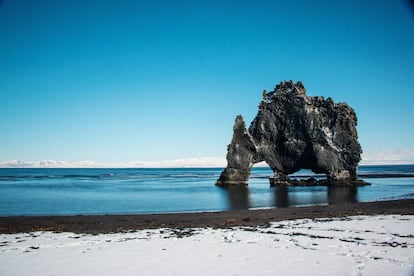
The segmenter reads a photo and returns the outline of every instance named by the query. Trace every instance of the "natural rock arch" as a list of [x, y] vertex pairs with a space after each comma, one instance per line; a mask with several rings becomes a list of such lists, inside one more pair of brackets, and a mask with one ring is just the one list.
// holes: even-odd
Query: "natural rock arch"
[[260, 104], [258, 113], [248, 129], [241, 115], [237, 115], [233, 129], [233, 137], [227, 153], [227, 166], [221, 174], [215, 185], [221, 186], [236, 185], [247, 185], [252, 166], [258, 162], [265, 161], [275, 173], [270, 183], [289, 185], [288, 175], [302, 169], [309, 169], [316, 173], [323, 173], [327, 175], [327, 185], [350, 185], [361, 184], [357, 180], [357, 167], [360, 160], [361, 148], [358, 142], [356, 129], [357, 119], [354, 110], [345, 103], [334, 103], [331, 98], [325, 99], [321, 97], [310, 97], [306, 95], [306, 90], [301, 82], [283, 81], [273, 91], [263, 94], [263, 99]]

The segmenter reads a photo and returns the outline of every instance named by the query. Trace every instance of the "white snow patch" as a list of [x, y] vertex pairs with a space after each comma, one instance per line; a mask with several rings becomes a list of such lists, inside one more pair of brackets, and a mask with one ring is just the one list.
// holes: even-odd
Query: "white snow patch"
[[329, 146], [337, 151], [340, 151], [340, 149], [338, 149], [338, 147], [334, 144], [333, 139], [334, 135], [332, 130], [331, 129], [327, 127], [323, 127], [323, 129], [322, 129], [325, 134], [327, 138], [326, 140]]
[[165, 275], [276, 275], [362, 275], [412, 275], [414, 258], [414, 241], [413, 236], [414, 216], [388, 215], [360, 216], [330, 219], [305, 219], [270, 223], [270, 227], [237, 227], [229, 229], [193, 229], [193, 234], [180, 239], [172, 229], [143, 230], [135, 232], [95, 235], [42, 232], [0, 235], [0, 275]]
[[305, 111], [308, 113], [312, 113], [319, 114], [320, 112], [320, 110], [319, 109], [314, 107], [311, 105], [307, 104], [306, 106], [305, 104]]

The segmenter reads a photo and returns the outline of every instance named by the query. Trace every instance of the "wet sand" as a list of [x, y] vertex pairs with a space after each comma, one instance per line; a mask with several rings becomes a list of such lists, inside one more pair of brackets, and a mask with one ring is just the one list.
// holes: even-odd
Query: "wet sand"
[[238, 226], [249, 226], [266, 225], [271, 222], [307, 218], [326, 218], [359, 215], [400, 214], [406, 215], [414, 213], [414, 199], [342, 204], [335, 205], [300, 207], [278, 208], [255, 210], [248, 210], [217, 212], [189, 213], [160, 214], [140, 215], [87, 215], [65, 216], [24, 216], [0, 217], [0, 233], [12, 233], [42, 231], [85, 233], [93, 234], [122, 232], [146, 229], [163, 228], [190, 228], [201, 227], [224, 228]]

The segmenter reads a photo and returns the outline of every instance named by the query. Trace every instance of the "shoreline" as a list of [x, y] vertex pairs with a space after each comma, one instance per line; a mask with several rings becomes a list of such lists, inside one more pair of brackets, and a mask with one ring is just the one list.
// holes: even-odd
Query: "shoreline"
[[226, 228], [238, 226], [252, 226], [267, 225], [271, 222], [300, 219], [328, 218], [361, 215], [380, 215], [391, 214], [414, 215], [414, 199], [352, 203], [332, 205], [278, 208], [215, 212], [183, 213], [122, 215], [84, 215], [62, 216], [11, 216], [0, 217], [0, 233], [4, 234], [43, 231], [95, 234], [126, 232], [146, 229], [167, 228]]

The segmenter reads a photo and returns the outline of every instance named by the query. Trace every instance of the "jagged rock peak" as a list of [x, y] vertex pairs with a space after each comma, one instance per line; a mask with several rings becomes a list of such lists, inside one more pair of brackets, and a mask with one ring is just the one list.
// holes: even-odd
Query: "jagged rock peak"
[[304, 94], [306, 94], [306, 90], [302, 82], [300, 81], [299, 81], [296, 83], [295, 84], [293, 80], [288, 80], [290, 81], [281, 81], [280, 84], [276, 85], [274, 91], [272, 92], [276, 93], [291, 92], [296, 92]]
[[263, 101], [260, 103], [258, 113], [247, 130], [241, 114], [236, 118], [233, 131], [233, 137], [231, 143], [228, 147], [227, 160], [228, 164], [216, 183], [222, 186], [237, 184], [246, 185], [253, 165], [264, 160], [274, 172], [274, 180], [287, 181], [289, 175], [301, 169], [309, 169], [316, 173], [323, 173], [327, 175], [328, 183], [335, 185], [339, 183], [357, 183], [357, 166], [360, 160], [361, 148], [358, 142], [356, 129], [357, 119], [354, 110], [345, 103], [335, 103], [331, 98], [325, 99], [321, 97], [310, 97], [306, 95], [306, 90], [302, 82], [283, 81], [270, 92], [263, 91]]
[[274, 96], [278, 94], [295, 93], [293, 94], [300, 95], [306, 95], [306, 90], [302, 82], [300, 81], [296, 82], [296, 83], [292, 80], [288, 80], [290, 81], [282, 81], [278, 84], [275, 87], [273, 91], [267, 92], [265, 89], [263, 92], [263, 100], [264, 102], [268, 102], [272, 101]]

